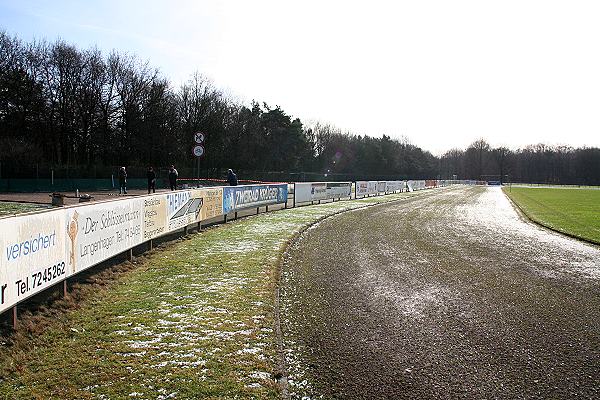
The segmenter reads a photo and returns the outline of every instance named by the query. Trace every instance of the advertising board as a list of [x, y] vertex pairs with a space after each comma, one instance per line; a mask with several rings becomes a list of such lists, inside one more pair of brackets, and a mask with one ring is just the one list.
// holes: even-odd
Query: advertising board
[[407, 184], [403, 181], [356, 181], [356, 195], [361, 196], [372, 195], [380, 193], [393, 193], [399, 191], [404, 190]]
[[356, 181], [356, 196], [365, 196], [369, 194], [369, 182], [367, 181]]
[[115, 201], [65, 209], [67, 241], [66, 239], [67, 266], [69, 273], [73, 274], [88, 268], [137, 245], [142, 243], [143, 219], [143, 198]]
[[192, 197], [192, 192], [189, 190], [181, 191], [181, 190], [166, 194], [166, 211], [168, 231], [172, 231], [182, 228], [195, 222], [200, 211], [202, 200], [198, 198], [194, 199]]
[[377, 194], [377, 181], [369, 181], [368, 184], [367, 191], [368, 189], [368, 194]]
[[368, 182], [366, 181], [356, 181], [355, 183], [356, 187], [355, 185], [356, 196], [364, 196], [368, 194]]
[[323, 199], [325, 199], [326, 191], [326, 183], [300, 182], [302, 183], [295, 183], [294, 188], [294, 196], [296, 202], [309, 202], [314, 200], [318, 196]]
[[405, 183], [404, 181], [386, 181], [386, 185], [385, 192], [387, 193], [391, 193], [403, 190], [405, 186], [404, 187]]
[[327, 198], [335, 198], [350, 197], [352, 184], [351, 182], [328, 182], [326, 185], [326, 192]]
[[413, 191], [425, 189], [425, 181], [423, 180], [408, 180], [407, 183], [408, 190], [412, 192]]
[[295, 184], [295, 201], [299, 203], [320, 200], [339, 198], [346, 197], [350, 197], [351, 193], [352, 182], [303, 182]]
[[287, 184], [269, 184], [267, 185], [247, 185], [223, 187], [223, 214], [243, 209], [287, 202], [288, 188]]
[[198, 198], [202, 199], [200, 213], [197, 222], [205, 220], [223, 215], [223, 187], [214, 187], [214, 188], [192, 189], [192, 198]]
[[61, 281], [70, 274], [65, 253], [66, 238], [65, 225], [65, 210], [56, 210], [48, 212], [18, 217], [18, 224], [15, 218], [0, 219], [0, 246], [2, 250], [2, 255], [0, 259], [0, 313], [19, 302]]
[[166, 213], [167, 207], [167, 199], [166, 195], [155, 195], [144, 198], [143, 203], [143, 231], [142, 240], [145, 241], [161, 236], [167, 232], [167, 217]]
[[361, 196], [372, 195], [377, 193], [377, 182], [375, 181], [357, 181], [356, 184], [356, 194], [357, 196]]

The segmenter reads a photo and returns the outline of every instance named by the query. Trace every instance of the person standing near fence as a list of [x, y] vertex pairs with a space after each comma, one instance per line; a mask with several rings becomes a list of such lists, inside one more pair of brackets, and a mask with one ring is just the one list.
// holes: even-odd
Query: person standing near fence
[[227, 180], [229, 185], [232, 186], [237, 186], [238, 184], [237, 176], [236, 175], [233, 171], [232, 169], [228, 169], [228, 173]]
[[151, 165], [148, 169], [147, 173], [148, 187], [148, 194], [150, 194], [152, 189], [153, 194], [154, 193], [156, 192], [156, 174]]
[[119, 194], [127, 194], [126, 186], [127, 182], [127, 174], [126, 169], [123, 165], [119, 170], [118, 176], [119, 182]]
[[177, 187], [177, 183], [178, 173], [174, 166], [175, 165], [171, 165], [168, 176], [169, 178], [170, 189], [173, 191], [174, 189], [175, 191]]

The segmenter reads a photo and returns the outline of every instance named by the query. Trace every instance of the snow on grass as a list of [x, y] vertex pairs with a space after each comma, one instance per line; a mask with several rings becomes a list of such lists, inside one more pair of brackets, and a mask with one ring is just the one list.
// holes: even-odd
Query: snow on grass
[[229, 254], [245, 253], [258, 250], [261, 248], [261, 243], [258, 241], [254, 241], [255, 237], [246, 236], [243, 241], [236, 238], [231, 240], [220, 243], [216, 243], [212, 246], [205, 250], [207, 255], [218, 254], [224, 254], [231, 253]]
[[272, 375], [270, 373], [262, 371], [255, 371], [250, 374], [250, 378], [255, 379], [264, 380], [271, 379], [272, 377]]

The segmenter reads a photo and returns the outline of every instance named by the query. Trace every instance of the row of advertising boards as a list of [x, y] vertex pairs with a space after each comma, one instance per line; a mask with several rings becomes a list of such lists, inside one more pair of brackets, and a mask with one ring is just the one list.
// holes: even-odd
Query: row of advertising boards
[[433, 180], [432, 180], [410, 180], [406, 181], [356, 181], [356, 196], [363, 196], [375, 195], [385, 193], [392, 193], [404, 191], [411, 191], [409, 192], [430, 188], [447, 186], [453, 184], [465, 183], [466, 181]]
[[407, 190], [407, 181], [356, 181], [356, 196], [363, 196], [375, 195], [383, 193], [393, 193], [399, 191], [403, 191]]
[[[440, 180], [410, 180], [406, 181], [355, 181], [356, 197], [362, 197], [372, 195], [405, 191], [412, 191], [435, 187], [447, 186], [452, 181]], [[352, 182], [308, 182], [304, 183], [294, 183], [295, 202], [299, 203], [320, 200], [351, 197], [352, 187]]]
[[288, 184], [272, 184], [194, 189], [81, 205], [0, 219], [0, 246], [2, 253], [0, 260], [0, 312], [5, 311], [19, 302], [73, 275], [147, 241], [192, 224], [247, 208], [287, 202]]

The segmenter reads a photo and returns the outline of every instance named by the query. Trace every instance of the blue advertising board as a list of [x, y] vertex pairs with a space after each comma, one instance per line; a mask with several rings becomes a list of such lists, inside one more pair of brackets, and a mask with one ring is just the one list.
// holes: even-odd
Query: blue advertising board
[[288, 192], [288, 184], [269, 184], [267, 185], [248, 185], [223, 187], [223, 213], [226, 214], [230, 212], [243, 209], [287, 202]]

